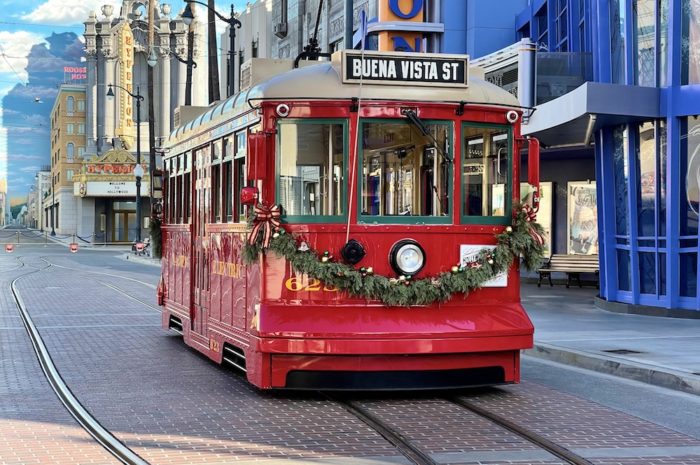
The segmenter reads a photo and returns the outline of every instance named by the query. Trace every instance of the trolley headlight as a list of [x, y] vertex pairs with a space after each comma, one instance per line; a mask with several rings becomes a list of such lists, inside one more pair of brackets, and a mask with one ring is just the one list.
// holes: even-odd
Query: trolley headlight
[[405, 239], [398, 242], [392, 247], [390, 255], [390, 262], [392, 267], [397, 274], [412, 276], [418, 273], [423, 267], [425, 263], [425, 253], [421, 246], [415, 241], [411, 239]]

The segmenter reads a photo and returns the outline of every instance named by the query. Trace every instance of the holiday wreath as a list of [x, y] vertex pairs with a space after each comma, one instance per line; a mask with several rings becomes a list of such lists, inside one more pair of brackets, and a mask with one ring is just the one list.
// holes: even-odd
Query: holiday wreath
[[269, 250], [288, 261], [296, 273], [305, 274], [357, 297], [378, 300], [389, 306], [403, 306], [422, 305], [447, 301], [456, 293], [467, 294], [499, 274], [508, 270], [513, 260], [522, 257], [524, 266], [529, 270], [538, 267], [543, 257], [543, 229], [535, 220], [535, 213], [529, 205], [515, 206], [512, 225], [505, 228], [504, 232], [496, 235], [497, 245], [493, 248], [484, 248], [475, 260], [466, 264], [458, 264], [437, 275], [420, 279], [413, 279], [409, 276], [387, 277], [374, 274], [372, 268], [358, 268], [344, 263], [336, 262], [328, 250], [321, 253], [310, 248], [306, 242], [286, 232], [280, 221], [281, 206], [268, 206], [259, 204], [252, 210], [249, 220], [250, 235], [244, 249], [244, 260], [248, 263], [254, 263], [261, 254]]

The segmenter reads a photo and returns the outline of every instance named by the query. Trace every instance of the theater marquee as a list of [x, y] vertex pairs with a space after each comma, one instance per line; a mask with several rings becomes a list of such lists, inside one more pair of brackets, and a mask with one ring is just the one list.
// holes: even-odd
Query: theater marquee
[[[136, 193], [134, 170], [136, 165], [134, 156], [130, 152], [123, 150], [110, 150], [100, 158], [91, 160], [85, 160], [81, 169], [81, 174], [74, 177], [74, 195], [82, 197], [135, 197]], [[148, 196], [149, 188], [148, 164], [142, 164], [144, 171], [141, 188], [141, 196]]]

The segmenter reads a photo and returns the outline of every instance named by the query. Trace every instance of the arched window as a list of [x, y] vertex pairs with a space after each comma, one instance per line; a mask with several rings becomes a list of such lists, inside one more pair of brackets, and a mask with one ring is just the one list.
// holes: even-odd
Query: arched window
[[74, 157], [74, 144], [72, 143], [68, 143], [67, 146], [67, 154], [66, 152], [67, 159], [68, 161], [72, 161]]
[[74, 112], [74, 108], [75, 104], [74, 98], [72, 96], [68, 96], [70, 97], [67, 97], [66, 106], [67, 104], [67, 111], [69, 114]]

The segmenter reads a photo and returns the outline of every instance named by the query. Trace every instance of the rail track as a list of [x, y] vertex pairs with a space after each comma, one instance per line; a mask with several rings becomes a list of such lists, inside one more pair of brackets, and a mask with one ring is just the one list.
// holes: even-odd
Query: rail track
[[80, 402], [73, 394], [62, 378], [54, 363], [48, 350], [25, 305], [20, 293], [17, 288], [17, 283], [28, 276], [48, 269], [54, 265], [42, 258], [47, 265], [43, 267], [39, 267], [27, 264], [18, 256], [21, 267], [30, 267], [34, 269], [14, 279], [11, 284], [11, 291], [20, 316], [27, 332], [39, 362], [41, 368], [49, 384], [67, 410], [80, 425], [100, 444], [116, 458], [126, 465], [150, 465], [147, 461], [125, 445], [115, 436], [100, 424]]
[[[413, 441], [379, 416], [371, 412], [356, 401], [344, 399], [332, 395], [324, 394], [327, 398], [341, 404], [346, 410], [359, 419], [395, 446], [398, 451], [414, 464], [419, 465], [437, 465], [441, 463], [432, 458], [428, 452], [422, 449]], [[589, 460], [560, 445], [553, 442], [533, 431], [528, 429], [468, 401], [460, 397], [445, 397], [441, 399], [459, 406], [465, 410], [475, 414], [513, 433], [565, 462], [571, 465], [594, 465]]]

